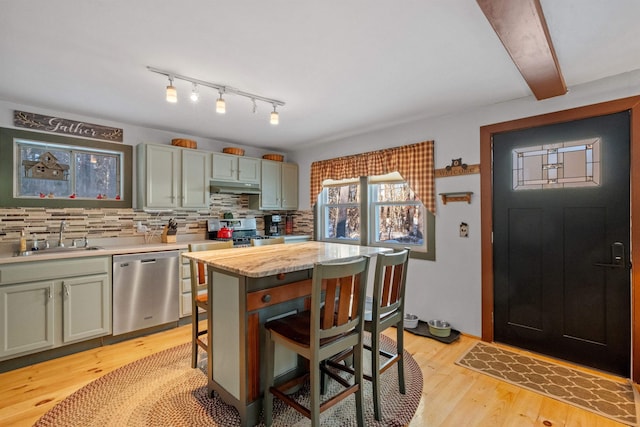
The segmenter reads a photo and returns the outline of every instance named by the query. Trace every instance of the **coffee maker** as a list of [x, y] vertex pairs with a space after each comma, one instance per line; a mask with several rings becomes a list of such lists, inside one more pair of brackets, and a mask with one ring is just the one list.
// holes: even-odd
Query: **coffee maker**
[[264, 217], [265, 231], [265, 235], [270, 236], [278, 236], [282, 234], [282, 226], [283, 228], [282, 217], [279, 215], [265, 215]]

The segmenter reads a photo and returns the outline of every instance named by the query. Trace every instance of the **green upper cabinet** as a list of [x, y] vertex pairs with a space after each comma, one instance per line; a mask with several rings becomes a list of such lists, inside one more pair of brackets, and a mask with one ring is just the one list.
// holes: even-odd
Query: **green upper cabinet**
[[209, 187], [210, 165], [210, 153], [188, 149], [182, 149], [181, 164], [182, 174], [181, 199], [182, 207], [187, 208], [209, 207]]
[[298, 207], [298, 165], [293, 163], [285, 163], [267, 160], [262, 160], [261, 185], [261, 194], [258, 196], [251, 196], [250, 201], [250, 207], [254, 209], [269, 210], [296, 210]]
[[204, 208], [209, 206], [210, 153], [167, 145], [138, 144], [137, 149], [137, 207], [141, 209], [148, 208]]
[[259, 159], [221, 153], [212, 153], [212, 179], [225, 181], [249, 183], [260, 183], [260, 169], [261, 164]]

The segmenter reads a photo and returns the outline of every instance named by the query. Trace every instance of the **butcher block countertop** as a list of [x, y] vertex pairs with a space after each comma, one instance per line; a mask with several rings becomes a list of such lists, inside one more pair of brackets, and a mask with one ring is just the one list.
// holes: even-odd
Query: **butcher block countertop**
[[373, 255], [392, 250], [388, 248], [372, 247], [311, 241], [310, 242], [262, 246], [183, 253], [184, 257], [195, 259], [215, 268], [243, 276], [257, 278], [313, 268], [315, 263], [355, 257], [362, 255]]

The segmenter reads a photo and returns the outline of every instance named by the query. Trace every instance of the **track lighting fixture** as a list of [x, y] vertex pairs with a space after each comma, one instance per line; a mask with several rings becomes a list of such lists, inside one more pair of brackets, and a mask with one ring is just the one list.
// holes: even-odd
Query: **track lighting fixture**
[[274, 125], [278, 125], [279, 123], [279, 115], [277, 111], [276, 110], [276, 104], [273, 104], [273, 110], [270, 115], [270, 124]]
[[178, 102], [177, 101], [177, 93], [176, 89], [173, 85], [173, 76], [169, 75], [168, 74], [169, 84], [166, 88], [166, 98], [167, 102], [174, 103]]
[[192, 91], [190, 97], [195, 103], [199, 98], [198, 86], [203, 87], [208, 87], [217, 90], [219, 94], [216, 104], [216, 112], [222, 114], [226, 113], [226, 103], [223, 95], [231, 94], [240, 96], [251, 99], [252, 105], [252, 110], [255, 114], [257, 110], [256, 100], [273, 105], [273, 110], [270, 115], [270, 123], [276, 126], [279, 122], [279, 114], [276, 109], [285, 105], [283, 101], [265, 97], [250, 93], [225, 85], [205, 81], [177, 74], [148, 66], [147, 69], [152, 72], [167, 76], [169, 80], [169, 84], [166, 88], [166, 101], [173, 103], [177, 103], [177, 91], [173, 84], [174, 79], [186, 81], [192, 83]]
[[193, 102], [197, 102], [199, 98], [199, 94], [196, 83], [193, 83], [192, 91], [190, 97], [190, 98]]
[[216, 102], [216, 112], [220, 114], [225, 114], [226, 110], [226, 105], [225, 101], [222, 97], [223, 93], [223, 90], [219, 90], [219, 97]]

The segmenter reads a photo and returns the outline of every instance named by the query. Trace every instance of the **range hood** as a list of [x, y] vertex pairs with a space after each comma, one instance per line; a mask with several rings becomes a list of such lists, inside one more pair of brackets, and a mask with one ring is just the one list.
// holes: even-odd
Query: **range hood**
[[219, 181], [212, 180], [210, 183], [210, 193], [235, 194], [260, 194], [260, 184], [256, 183], [231, 182], [229, 181]]

